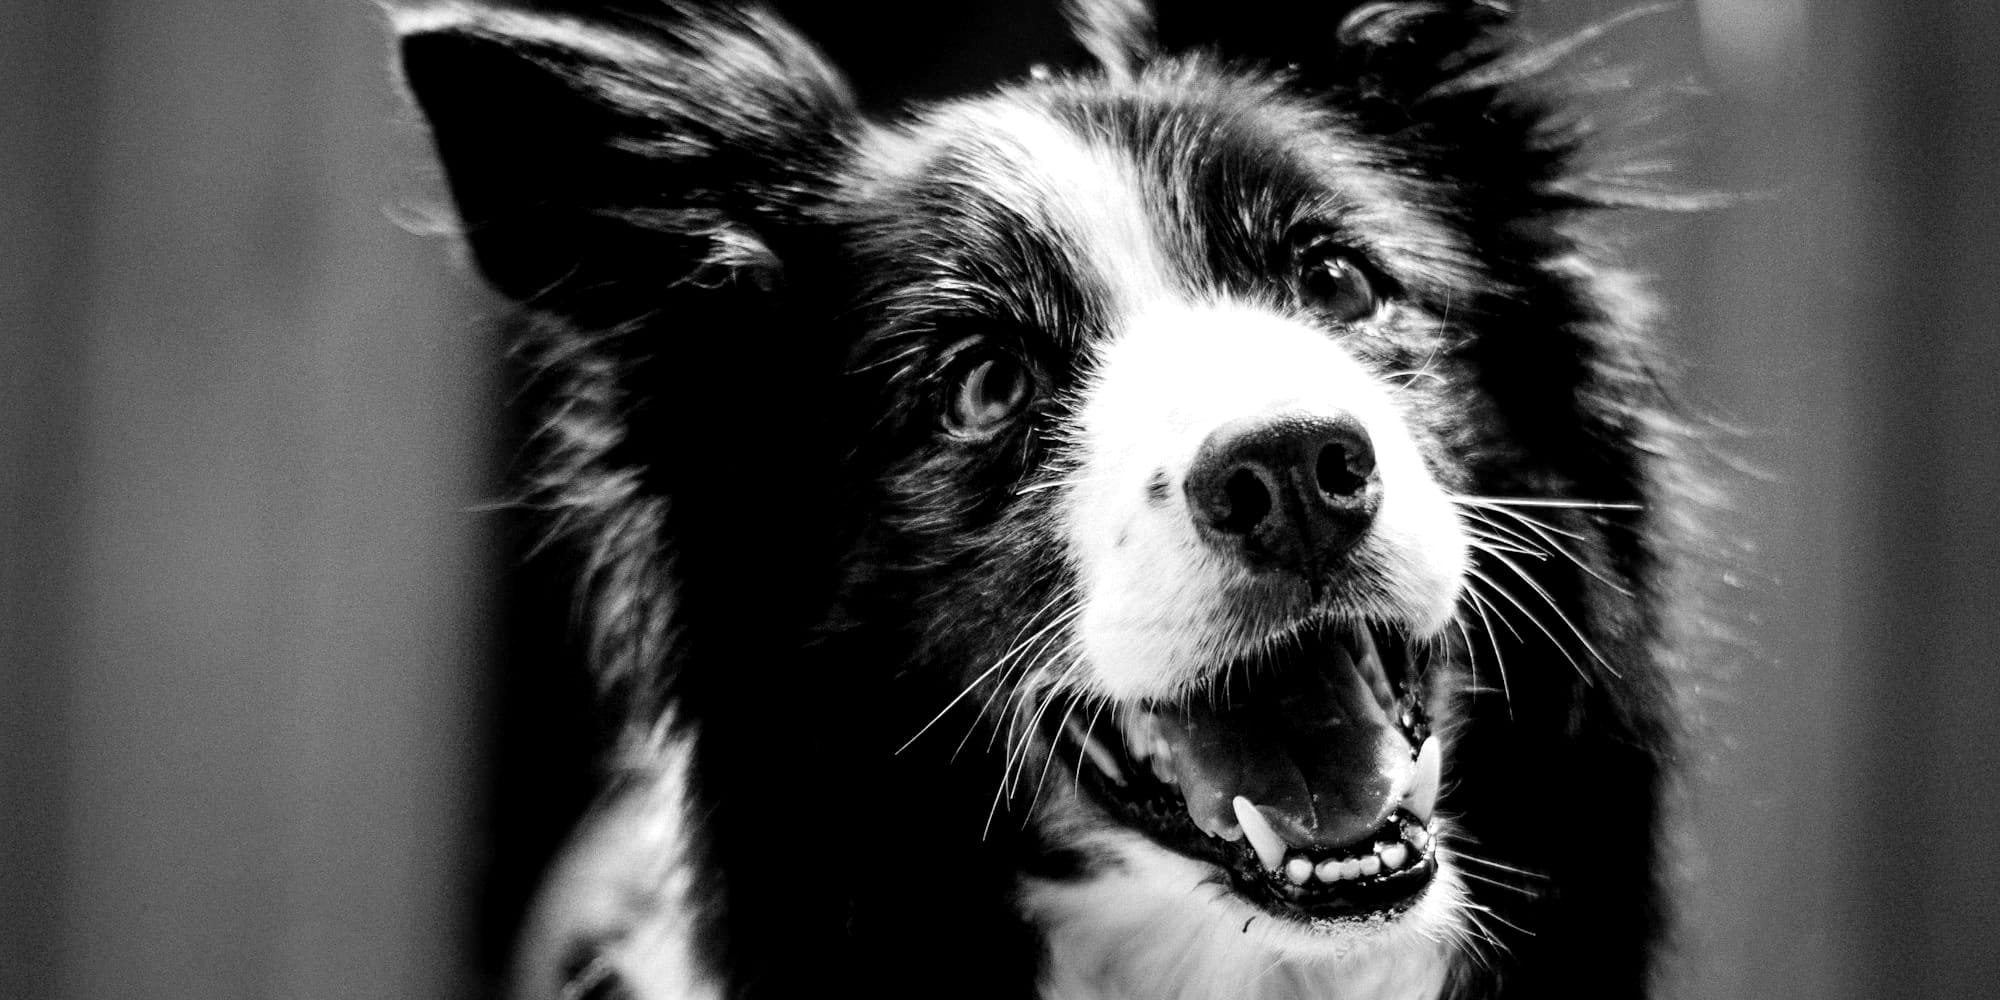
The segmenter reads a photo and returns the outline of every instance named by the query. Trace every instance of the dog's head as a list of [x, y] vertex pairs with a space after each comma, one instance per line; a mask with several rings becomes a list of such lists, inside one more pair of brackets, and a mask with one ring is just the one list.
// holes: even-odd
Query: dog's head
[[[1050, 923], [1241, 936], [1255, 953], [1337, 963], [1362, 953], [1429, 950], [1472, 927], [1453, 816], [1469, 774], [1455, 743], [1469, 701], [1501, 694], [1503, 661], [1472, 684], [1475, 650], [1518, 654], [1517, 670], [1598, 672], [1579, 569], [1597, 580], [1631, 571], [1601, 550], [1602, 531], [1520, 517], [1483, 496], [1587, 494], [1615, 513], [1638, 486], [1626, 413], [1602, 404], [1611, 310], [1569, 227], [1586, 201], [1570, 183], [1571, 138], [1518, 83], [1499, 3], [1432, 1], [1311, 6], [1083, 4], [1076, 18], [1101, 70], [1047, 75], [881, 119], [862, 114], [814, 48], [765, 13], [672, 6], [593, 23], [455, 8], [409, 18], [405, 50], [481, 269], [550, 329], [571, 383], [554, 498], [594, 535], [613, 648], [606, 674], [647, 699], [741, 683], [699, 681], [702, 616], [770, 585], [771, 650], [797, 640], [844, 683], [894, 704], [858, 756], [944, 757], [974, 741], [960, 768], [995, 815], [937, 836], [975, 843], [992, 824], [1026, 826], [1075, 866], [1028, 882], [1027, 906]], [[665, 581], [671, 565], [680, 603], [634, 614]], [[1560, 553], [1574, 565], [1529, 573], [1520, 564]]]

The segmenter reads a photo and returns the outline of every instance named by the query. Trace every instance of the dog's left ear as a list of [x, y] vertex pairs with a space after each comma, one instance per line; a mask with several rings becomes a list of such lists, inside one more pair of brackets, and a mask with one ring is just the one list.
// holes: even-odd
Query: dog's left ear
[[1290, 72], [1305, 87], [1359, 90], [1363, 95], [1406, 107], [1492, 53], [1491, 33], [1512, 18], [1512, 5], [1501, 0], [1356, 0], [1304, 3], [1287, 0], [1071, 0], [1072, 19], [1085, 43], [1115, 72], [1125, 72], [1157, 56], [1206, 51], [1226, 59], [1254, 62]]
[[475, 262], [497, 290], [536, 309], [603, 327], [662, 307], [665, 290], [686, 284], [712, 285], [775, 269], [768, 238], [796, 219], [824, 181], [823, 163], [858, 119], [843, 81], [810, 43], [759, 6], [722, 7], [664, 0], [635, 12], [612, 9], [581, 18], [455, 2], [394, 12], [405, 79], [429, 124]]

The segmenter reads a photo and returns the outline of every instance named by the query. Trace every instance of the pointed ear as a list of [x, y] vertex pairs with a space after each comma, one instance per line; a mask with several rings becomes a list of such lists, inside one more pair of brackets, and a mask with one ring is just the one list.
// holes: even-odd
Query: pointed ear
[[494, 287], [516, 300], [593, 323], [627, 318], [647, 309], [646, 291], [691, 278], [707, 284], [771, 267], [766, 234], [795, 219], [827, 171], [819, 168], [853, 126], [855, 115], [843, 84], [808, 43], [760, 9], [707, 10], [665, 3], [646, 16], [622, 14], [584, 20], [458, 4], [397, 12], [404, 79], [427, 119], [474, 259]]
[[1203, 51], [1231, 60], [1254, 62], [1289, 71], [1310, 88], [1342, 87], [1407, 104], [1466, 69], [1468, 62], [1487, 54], [1487, 35], [1512, 17], [1512, 5], [1502, 0], [1355, 0], [1303, 3], [1290, 0], [1072, 0], [1072, 18], [1084, 42], [1115, 71], [1158, 56]]

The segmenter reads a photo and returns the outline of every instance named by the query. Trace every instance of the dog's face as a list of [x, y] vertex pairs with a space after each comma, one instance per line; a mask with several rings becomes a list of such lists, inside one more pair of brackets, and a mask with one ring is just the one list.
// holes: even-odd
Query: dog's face
[[[1554, 524], [1511, 513], [1491, 495], [1587, 493], [1615, 512], [1641, 487], [1633, 418], [1622, 410], [1608, 299], [1566, 223], [1585, 202], [1563, 186], [1569, 141], [1536, 104], [1502, 98], [1497, 3], [1329, 4], [1297, 26], [1164, 5], [1150, 46], [1135, 4], [1080, 4], [1104, 71], [1027, 79], [977, 97], [866, 117], [810, 45], [764, 14], [663, 8], [602, 24], [458, 10], [410, 18], [406, 54], [483, 271], [549, 325], [567, 378], [552, 502], [592, 533], [607, 680], [640, 693], [638, 723], [783, 698], [733, 662], [806, 661], [785, 683], [848, 707], [839, 725], [801, 708], [783, 717], [882, 787], [946, 776], [980, 807], [927, 818], [926, 859], [991, 858], [995, 825], [1033, 832], [1018, 898], [1058, 952], [1219, 948], [1212, 987], [1256, 978], [1275, 961], [1361, 970], [1388, 993], [1437, 993], [1451, 941], [1492, 932], [1474, 914], [1501, 910], [1461, 861], [1472, 835], [1503, 843], [1534, 877], [1588, 848], [1555, 845], [1503, 815], [1512, 800], [1546, 811], [1563, 793], [1514, 763], [1567, 767], [1585, 689], [1608, 655], [1591, 641], [1593, 580], [1625, 596], [1646, 558], [1608, 517]], [[756, 860], [757, 819], [790, 820], [709, 764], [702, 787], [731, 829], [715, 858]], [[1484, 758], [1462, 751], [1476, 709], [1512, 716], [1505, 650], [1514, 653], [1525, 723]], [[1241, 62], [1174, 54], [1176, 38], [1214, 39]], [[701, 745], [755, 751], [731, 726], [707, 725]], [[756, 877], [737, 871], [735, 913], [756, 911]], [[738, 404], [718, 409], [715, 386], [741, 387]], [[528, 143], [509, 133], [514, 117], [538, 124]], [[1188, 964], [1149, 954], [1160, 975]]]
[[[1269, 81], [1178, 67], [1119, 85], [1035, 84], [865, 133], [835, 212], [865, 283], [849, 371], [871, 392], [862, 442], [871, 512], [855, 575], [907, 572], [926, 664], [949, 672], [1008, 742], [1001, 798], [1036, 811], [1054, 840], [1090, 845], [1111, 869], [1158, 873], [1149, 891], [1240, 926], [1249, 914], [1342, 947], [1418, 913], [1446, 857], [1438, 848], [1441, 714], [1435, 684], [1461, 594], [1468, 545], [1447, 487], [1465, 477], [1453, 455], [1478, 392], [1452, 357], [1464, 332], [1447, 318], [1452, 290], [1482, 279], [1420, 182], [1396, 175], [1372, 141]], [[877, 558], [885, 550], [915, 555], [908, 568]]]

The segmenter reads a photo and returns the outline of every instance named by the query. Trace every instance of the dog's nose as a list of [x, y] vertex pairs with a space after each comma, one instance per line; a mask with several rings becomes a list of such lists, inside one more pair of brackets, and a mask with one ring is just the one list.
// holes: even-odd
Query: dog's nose
[[1196, 528], [1210, 544], [1239, 556], [1253, 568], [1314, 573], [1355, 546], [1367, 531], [1380, 504], [1381, 486], [1372, 445], [1362, 424], [1351, 416], [1289, 413], [1234, 420], [1211, 433], [1199, 448], [1184, 485]]

